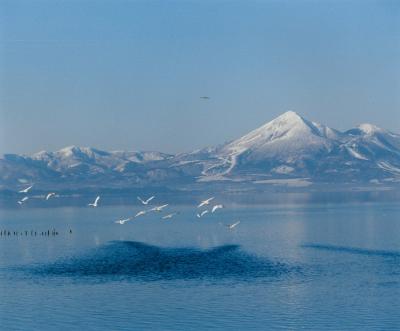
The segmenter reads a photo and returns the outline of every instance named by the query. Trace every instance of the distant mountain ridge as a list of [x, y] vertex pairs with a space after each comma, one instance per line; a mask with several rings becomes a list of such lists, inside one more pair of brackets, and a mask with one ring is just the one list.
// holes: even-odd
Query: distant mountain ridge
[[22, 183], [40, 183], [47, 187], [123, 187], [154, 185], [175, 186], [206, 182], [223, 183], [277, 183], [277, 181], [292, 183], [299, 179], [312, 183], [400, 183], [400, 135], [377, 127], [371, 124], [364, 124], [344, 132], [305, 119], [293, 111], [289, 111], [236, 140], [218, 146], [206, 148], [188, 153], [173, 155], [150, 151], [136, 152], [114, 151], [108, 152], [93, 148], [70, 146], [55, 152], [42, 151], [31, 156], [12, 154], [5, 155], [0, 160], [0, 184], [2, 188], [13, 188], [20, 187]]

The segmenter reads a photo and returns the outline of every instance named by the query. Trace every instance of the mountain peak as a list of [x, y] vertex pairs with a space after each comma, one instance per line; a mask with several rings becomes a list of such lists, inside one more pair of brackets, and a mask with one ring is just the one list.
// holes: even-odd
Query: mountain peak
[[270, 141], [283, 138], [287, 138], [298, 134], [302, 134], [306, 132], [313, 132], [319, 134], [315, 131], [318, 131], [316, 126], [311, 122], [305, 119], [297, 113], [291, 110], [284, 113], [251, 132], [243, 137], [241, 138], [249, 138], [252, 140], [255, 138], [266, 138]]
[[100, 152], [104, 152], [95, 148], [83, 146], [69, 145], [71, 146], [67, 146], [57, 151], [57, 152], [62, 154], [67, 153], [87, 153]]
[[293, 153], [297, 155], [303, 150], [312, 148], [315, 149], [327, 148], [330, 143], [329, 139], [335, 137], [336, 133], [331, 129], [321, 124], [308, 121], [294, 111], [287, 111], [278, 117], [225, 146], [223, 150], [230, 155], [238, 155], [246, 151], [250, 151], [253, 155], [257, 154], [260, 158], [267, 154], [274, 155], [281, 153], [288, 154]]
[[92, 157], [96, 154], [102, 154], [103, 152], [90, 147], [80, 147], [78, 146], [73, 145], [62, 148], [55, 153], [65, 158], [74, 157]]
[[362, 123], [364, 124], [360, 124], [357, 128], [361, 131], [366, 134], [373, 134], [379, 132], [383, 132], [384, 130], [372, 124], [368, 123]]
[[57, 151], [60, 153], [71, 153], [75, 151], [79, 151], [81, 148], [74, 145], [69, 145], [71, 146], [67, 146]]
[[297, 113], [295, 111], [289, 110], [280, 115], [272, 121], [278, 120], [295, 121], [304, 121], [304, 119]]

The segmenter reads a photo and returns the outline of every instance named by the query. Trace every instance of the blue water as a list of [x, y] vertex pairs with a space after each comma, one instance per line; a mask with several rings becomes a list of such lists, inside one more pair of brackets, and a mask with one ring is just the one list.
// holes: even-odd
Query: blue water
[[[4, 209], [0, 211], [0, 229], [20, 232], [18, 236], [0, 236], [0, 330], [279, 330], [400, 330], [400, 203], [308, 204], [304, 205], [229, 205], [224, 209], [200, 219], [195, 216], [196, 208], [188, 205], [168, 206], [169, 210], [181, 212], [171, 220], [160, 220], [160, 214], [153, 213], [124, 225], [114, 224], [114, 220], [137, 213], [138, 206], [101, 206], [96, 209], [69, 207]], [[40, 232], [55, 229], [59, 235], [42, 236]], [[242, 222], [231, 231], [225, 226], [237, 220]], [[30, 230], [38, 232], [36, 236], [30, 236]]]

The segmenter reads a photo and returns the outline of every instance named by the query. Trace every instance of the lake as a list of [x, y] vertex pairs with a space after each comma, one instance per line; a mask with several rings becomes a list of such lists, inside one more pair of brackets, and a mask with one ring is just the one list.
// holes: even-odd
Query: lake
[[[0, 322], [2, 330], [299, 330], [392, 330], [400, 328], [400, 203], [368, 202], [346, 203], [268, 204], [243, 204], [227, 202], [225, 208], [198, 218], [196, 204], [169, 205], [163, 213], [150, 212], [123, 225], [113, 223], [117, 219], [133, 215], [141, 209], [139, 205], [121, 206], [32, 208], [28, 204], [19, 208], [5, 208], [0, 211], [0, 294]], [[162, 221], [161, 216], [171, 212], [179, 212], [171, 219]], [[241, 223], [232, 229], [227, 228], [237, 220]], [[49, 235], [41, 235], [45, 231], [50, 231]]]

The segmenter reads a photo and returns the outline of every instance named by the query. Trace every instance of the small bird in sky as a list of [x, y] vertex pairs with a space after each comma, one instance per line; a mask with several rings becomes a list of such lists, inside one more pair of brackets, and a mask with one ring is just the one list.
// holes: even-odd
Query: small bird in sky
[[29, 191], [33, 186], [33, 185], [30, 186], [24, 189], [19, 191], [19, 193], [28, 193]]
[[207, 210], [206, 210], [202, 211], [202, 212], [197, 214], [197, 217], [200, 218], [202, 217], [210, 211]]
[[161, 218], [165, 220], [166, 219], [170, 219], [175, 215], [178, 213], [173, 213], [166, 215]]
[[205, 96], [200, 96], [200, 99], [209, 100], [210, 98], [211, 97]]
[[143, 211], [140, 211], [134, 216], [135, 218], [140, 216], [146, 214], [146, 211], [142, 210]]
[[164, 204], [164, 205], [153, 207], [155, 208], [150, 209], [150, 211], [152, 211], [161, 212], [164, 208], [168, 206], [168, 204]]
[[89, 203], [88, 206], [95, 207], [99, 206], [98, 205], [99, 199], [100, 201], [100, 196], [97, 196], [94, 202], [95, 203]]
[[124, 224], [132, 219], [133, 218], [125, 218], [127, 219], [122, 219], [115, 221], [115, 223], [123, 225]]
[[155, 196], [152, 196], [150, 197], [146, 200], [142, 200], [141, 197], [138, 196], [137, 199], [144, 205], [148, 205], [149, 202], [155, 198]]
[[56, 195], [56, 193], [52, 192], [47, 194], [45, 199], [48, 200], [52, 197]]
[[211, 213], [214, 213], [216, 210], [224, 208], [223, 207], [223, 205], [221, 204], [217, 204], [219, 205], [214, 205], [211, 211]]
[[232, 229], [236, 227], [240, 222], [241, 221], [238, 221], [234, 223], [227, 226], [229, 229]]
[[18, 204], [22, 205], [23, 203], [29, 199], [26, 195], [25, 198], [24, 196], [21, 200], [17, 201], [18, 203]]
[[209, 204], [214, 198], [215, 197], [210, 197], [212, 198], [209, 198], [205, 200], [201, 201], [201, 203], [196, 207], [199, 208], [203, 206], [208, 205], [209, 205]]

